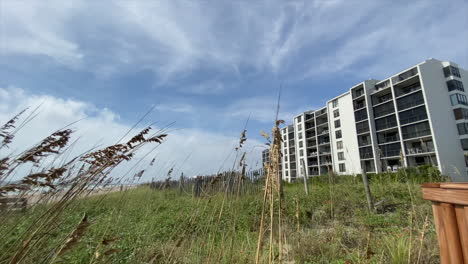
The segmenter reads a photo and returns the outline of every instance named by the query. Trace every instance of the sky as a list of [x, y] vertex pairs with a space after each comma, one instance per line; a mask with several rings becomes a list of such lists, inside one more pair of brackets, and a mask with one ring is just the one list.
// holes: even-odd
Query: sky
[[232, 167], [233, 150], [244, 127], [247, 131], [248, 164], [251, 169], [261, 166], [260, 151], [266, 147], [259, 131], [270, 131], [275, 119], [277, 97], [281, 88], [281, 97], [279, 118], [288, 121], [301, 112], [322, 107], [326, 101], [346, 91], [356, 84], [368, 79], [383, 79], [430, 58], [452, 61], [468, 69], [468, 2], [464, 0], [442, 1], [435, 0], [393, 1], [358, 0], [262, 1], [191, 1], [187, 0], [127, 1], [0, 0], [0, 123], [4, 123], [23, 108], [41, 105], [39, 115], [20, 132], [11, 151], [20, 151], [67, 124], [83, 119], [74, 126], [83, 148], [97, 144], [113, 144], [150, 109], [154, 110], [133, 130], [155, 122], [156, 127], [170, 126], [168, 140], [157, 150], [159, 169], [146, 177], [164, 177], [163, 172], [174, 166], [187, 175], [205, 174]]

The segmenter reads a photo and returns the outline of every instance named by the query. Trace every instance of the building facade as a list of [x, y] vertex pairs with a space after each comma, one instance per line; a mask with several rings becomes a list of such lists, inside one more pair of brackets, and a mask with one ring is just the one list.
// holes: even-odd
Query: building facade
[[283, 139], [282, 154], [282, 171], [283, 179], [291, 181], [298, 177], [326, 174], [330, 169], [339, 174], [356, 174], [365, 171], [369, 173], [395, 171], [402, 167], [412, 167], [428, 164], [438, 167], [443, 174], [449, 176], [455, 181], [467, 181], [468, 155], [468, 101], [465, 86], [468, 90], [468, 71], [462, 69], [455, 63], [430, 59], [383, 80], [367, 80], [352, 87], [347, 92], [329, 100], [324, 108], [304, 112], [294, 117], [292, 124], [281, 129]]

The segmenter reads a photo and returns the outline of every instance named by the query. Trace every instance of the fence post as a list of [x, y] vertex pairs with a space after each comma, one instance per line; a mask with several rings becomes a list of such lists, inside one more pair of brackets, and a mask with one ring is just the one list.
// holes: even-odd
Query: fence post
[[362, 169], [362, 178], [364, 186], [366, 197], [368, 205], [369, 211], [374, 211], [373, 205], [371, 192], [370, 189], [367, 175], [365, 169]]
[[182, 193], [183, 191], [184, 179], [184, 175], [182, 171], [179, 181], [179, 192]]
[[302, 169], [304, 181], [304, 186], [306, 195], [310, 194], [309, 193], [308, 180], [308, 172], [306, 166], [305, 168], [305, 163], [304, 159], [301, 159]]
[[196, 197], [200, 197], [201, 194], [202, 180], [200, 176], [197, 176], [195, 180], [194, 191], [194, 196]]

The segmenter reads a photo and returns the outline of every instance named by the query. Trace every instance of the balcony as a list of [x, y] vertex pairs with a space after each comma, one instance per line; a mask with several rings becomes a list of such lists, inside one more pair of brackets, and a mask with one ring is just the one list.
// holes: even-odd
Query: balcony
[[320, 161], [320, 165], [331, 165], [332, 163], [332, 161], [330, 160], [323, 160], [325, 161]]
[[353, 99], [358, 98], [364, 95], [364, 88], [357, 88], [359, 89], [355, 89], [353, 93]]
[[358, 122], [362, 121], [368, 118], [366, 109], [361, 109], [363, 110], [358, 110], [360, 111], [355, 112], [355, 121]]
[[359, 140], [358, 144], [360, 148], [361, 147], [364, 146], [368, 146], [372, 144], [370, 139], [366, 139], [368, 140]]
[[420, 121], [426, 120], [427, 118], [427, 114], [419, 114], [421, 115], [412, 116], [407, 118], [401, 119], [400, 120], [400, 124], [403, 125], [404, 125]]
[[397, 106], [399, 111], [402, 111], [419, 105], [424, 104], [424, 99], [422, 93], [423, 92], [418, 92], [411, 95], [397, 100]]
[[418, 74], [418, 72], [417, 68], [413, 68], [413, 69], [407, 71], [403, 73], [398, 75], [399, 76], [392, 77], [392, 82], [395, 84], [399, 82], [403, 81], [410, 78], [410, 77], [414, 76]]
[[365, 100], [358, 100], [360, 101], [355, 101], [354, 104], [354, 110], [359, 110], [365, 107], [366, 106], [365, 104]]
[[363, 152], [365, 153], [360, 153], [360, 158], [363, 159], [368, 159], [373, 158], [373, 153], [371, 152]]
[[393, 99], [392, 94], [390, 93], [387, 94], [382, 96], [376, 97], [374, 97], [373, 102], [374, 107], [376, 105], [381, 104], [385, 102], [387, 102]]
[[390, 87], [390, 80], [386, 80], [382, 82], [375, 85], [375, 90], [376, 92], [380, 90], [382, 90], [386, 88]]
[[363, 123], [366, 125], [361, 125], [357, 126], [359, 125], [356, 126], [357, 134], [361, 134], [367, 132], [369, 132], [369, 126], [367, 122]]
[[394, 149], [396, 150], [392, 150], [382, 151], [381, 153], [381, 157], [395, 157], [400, 155], [401, 150], [399, 149]]
[[318, 134], [320, 135], [329, 134], [329, 130], [323, 130], [323, 131]]
[[431, 133], [430, 129], [426, 129], [424, 130], [412, 132], [403, 133], [402, 135], [404, 139], [408, 139], [420, 137], [427, 136], [431, 135]]
[[428, 147], [424, 148], [422, 147], [418, 147], [420, 148], [407, 148], [407, 154], [410, 155], [424, 154], [427, 153], [435, 152], [435, 148], [432, 147]]
[[378, 126], [376, 123], [376, 131], [379, 131], [395, 127], [397, 126], [397, 121], [395, 120], [396, 121], [391, 120], [393, 121], [383, 122], [378, 124]]
[[379, 142], [379, 144], [383, 144], [399, 141], [399, 137], [397, 133], [392, 134], [394, 135], [386, 136], [378, 136]]
[[329, 138], [328, 140], [323, 140], [318, 142], [318, 146], [319, 145], [329, 144], [330, 142]]
[[419, 83], [417, 83], [401, 88], [399, 88], [395, 89], [396, 98], [397, 97], [401, 97], [405, 95], [416, 91], [421, 90], [421, 87]]

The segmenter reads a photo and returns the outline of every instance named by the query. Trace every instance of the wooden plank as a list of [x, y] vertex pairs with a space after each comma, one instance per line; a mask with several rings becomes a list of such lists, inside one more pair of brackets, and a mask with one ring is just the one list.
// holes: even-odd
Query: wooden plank
[[423, 198], [423, 199], [440, 202], [453, 204], [464, 205], [468, 205], [468, 190], [443, 189], [441, 188], [422, 188]]
[[440, 187], [440, 183], [423, 183], [421, 186], [421, 187], [426, 188], [438, 188]]
[[442, 214], [440, 216], [444, 225], [446, 236], [446, 241], [450, 257], [450, 264], [464, 264], [463, 256], [458, 228], [456, 215], [455, 212], [454, 205], [446, 203], [441, 203], [442, 210]]
[[458, 229], [460, 237], [461, 246], [464, 260], [464, 263], [468, 263], [468, 211], [468, 207], [461, 206], [457, 205], [456, 207], [455, 205], [455, 210], [458, 227]]
[[440, 188], [451, 189], [461, 189], [468, 190], [468, 183], [440, 183]]
[[439, 247], [440, 251], [440, 255], [441, 263], [444, 264], [449, 264], [450, 262], [450, 257], [448, 247], [446, 231], [445, 224], [442, 217], [443, 213], [443, 209], [440, 203], [436, 202], [434, 202], [432, 206], [433, 208], [433, 212], [435, 221], [435, 225], [437, 234]]

